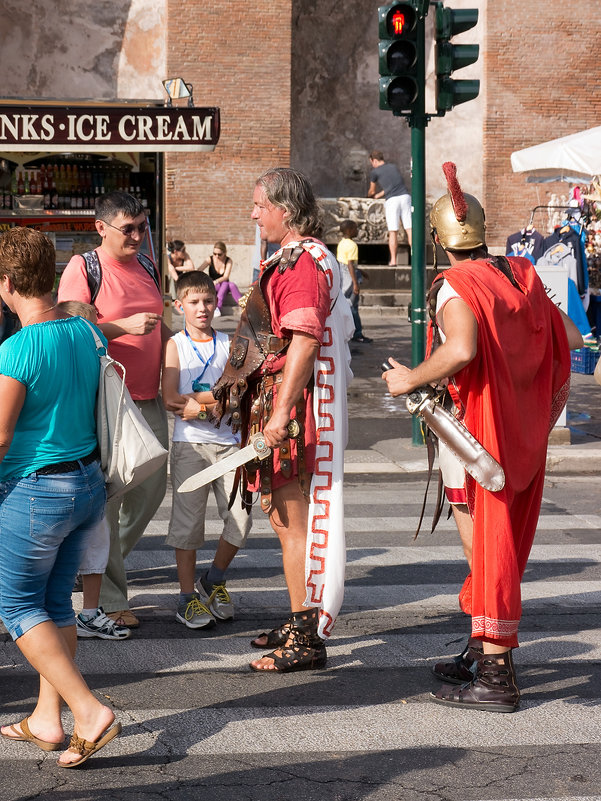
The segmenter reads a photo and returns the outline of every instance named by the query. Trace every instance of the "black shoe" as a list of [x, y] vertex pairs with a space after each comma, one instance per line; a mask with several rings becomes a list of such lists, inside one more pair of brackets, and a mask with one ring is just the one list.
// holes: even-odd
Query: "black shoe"
[[511, 651], [500, 654], [484, 654], [477, 660], [476, 674], [472, 681], [459, 687], [445, 685], [429, 697], [436, 703], [462, 708], [504, 713], [513, 713], [519, 708], [520, 694], [517, 685]]
[[461, 654], [455, 657], [450, 662], [439, 662], [434, 665], [431, 672], [438, 678], [444, 682], [452, 684], [461, 685], [471, 682], [475, 676], [477, 667], [477, 662], [482, 656], [482, 649], [470, 646], [468, 642]]
[[372, 343], [373, 339], [365, 336], [363, 335], [359, 335], [357, 336], [353, 336], [351, 340], [351, 341], [365, 344]]

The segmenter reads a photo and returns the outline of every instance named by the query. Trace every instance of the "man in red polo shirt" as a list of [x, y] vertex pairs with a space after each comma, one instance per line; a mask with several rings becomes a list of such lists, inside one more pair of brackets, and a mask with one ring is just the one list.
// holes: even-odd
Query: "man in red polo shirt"
[[[72, 257], [61, 277], [57, 300], [77, 300], [94, 304], [98, 317], [98, 325], [109, 341], [109, 354], [126, 368], [126, 384], [134, 401], [164, 447], [168, 448], [167, 418], [159, 394], [159, 388], [163, 342], [173, 334], [162, 322], [163, 301], [158, 274], [148, 258], [139, 261], [138, 255], [146, 233], [146, 216], [142, 205], [134, 196], [116, 190], [97, 199], [95, 226], [103, 242], [95, 252], [100, 268], [100, 285], [89, 282], [85, 258], [79, 255]], [[136, 627], [140, 622], [128, 608], [127, 581], [124, 558], [136, 544], [160, 505], [166, 491], [166, 464], [145, 481], [120, 497], [107, 503], [106, 515], [111, 529], [111, 543], [109, 561], [102, 582], [100, 602], [106, 613], [121, 626]]]

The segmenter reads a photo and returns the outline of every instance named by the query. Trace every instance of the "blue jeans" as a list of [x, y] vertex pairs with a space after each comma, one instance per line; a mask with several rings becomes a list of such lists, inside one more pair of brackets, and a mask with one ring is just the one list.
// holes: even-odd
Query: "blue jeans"
[[59, 627], [74, 625], [75, 621], [71, 597], [75, 577], [89, 536], [103, 517], [106, 497], [104, 478], [98, 460], [74, 472], [50, 475], [42, 475], [35, 472], [26, 477], [0, 482], [0, 616], [14, 641], [38, 624], [51, 620]]

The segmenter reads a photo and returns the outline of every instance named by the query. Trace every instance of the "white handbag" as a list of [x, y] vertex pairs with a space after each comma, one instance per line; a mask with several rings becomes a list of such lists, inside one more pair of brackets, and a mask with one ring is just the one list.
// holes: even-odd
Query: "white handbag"
[[[168, 452], [161, 444], [135, 404], [125, 384], [125, 368], [110, 357], [92, 325], [88, 323], [94, 337], [100, 361], [100, 371], [96, 410], [97, 434], [102, 468], [106, 482], [107, 498], [117, 497], [140, 483], [160, 468], [167, 458]], [[122, 378], [117, 369], [122, 372]]]

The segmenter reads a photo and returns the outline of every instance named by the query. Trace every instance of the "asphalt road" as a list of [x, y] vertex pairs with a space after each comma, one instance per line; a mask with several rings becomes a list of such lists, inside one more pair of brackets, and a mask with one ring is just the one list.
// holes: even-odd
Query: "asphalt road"
[[[124, 734], [76, 772], [56, 768], [55, 757], [26, 744], [0, 742], [0, 801], [110, 801], [260, 801], [323, 801], [506, 801], [510, 799], [601, 800], [601, 637], [598, 624], [601, 607], [601, 520], [596, 476], [556, 470], [547, 479], [538, 534], [524, 582], [521, 647], [514, 655], [522, 694], [521, 710], [512, 716], [454, 710], [432, 704], [427, 695], [438, 686], [429, 669], [435, 660], [460, 652], [469, 621], [457, 610], [457, 592], [467, 569], [452, 524], [444, 519], [435, 533], [412, 538], [425, 486], [423, 450], [410, 445], [410, 422], [400, 403], [382, 396], [378, 367], [384, 355], [407, 353], [410, 327], [395, 318], [365, 317], [364, 328], [376, 341], [371, 345], [353, 346], [356, 381], [350, 393], [350, 439], [344, 486], [348, 559], [345, 602], [329, 648], [328, 669], [288, 675], [253, 674], [246, 665], [258, 652], [248, 646], [251, 636], [286, 619], [286, 598], [278, 546], [261, 511], [256, 512], [248, 547], [236, 557], [227, 582], [236, 604], [236, 619], [207, 632], [192, 632], [174, 621], [177, 586], [173, 552], [164, 545], [170, 500], [168, 495], [140, 544], [128, 558], [132, 606], [142, 619], [142, 627], [126, 642], [82, 641], [77, 660], [93, 688], [114, 707]], [[0, 634], [0, 723], [22, 719], [32, 708], [37, 682], [13, 643]], [[574, 451], [596, 452], [597, 395], [591, 376], [577, 376], [571, 414], [579, 416]], [[206, 564], [221, 530], [215, 507], [210, 507], [206, 549], [199, 553], [200, 564]], [[596, 410], [583, 406], [582, 397], [596, 400]]]

